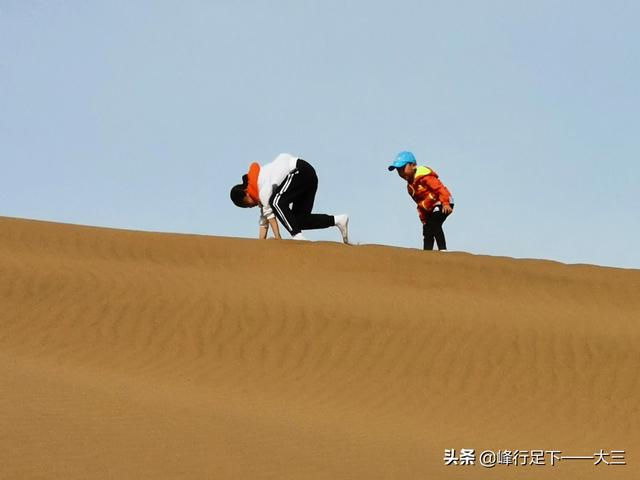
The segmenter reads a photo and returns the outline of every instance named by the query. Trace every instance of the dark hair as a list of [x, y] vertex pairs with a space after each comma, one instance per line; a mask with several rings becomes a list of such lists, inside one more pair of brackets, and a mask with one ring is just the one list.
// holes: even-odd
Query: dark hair
[[230, 197], [232, 202], [238, 207], [245, 208], [244, 199], [246, 195], [245, 187], [241, 184], [233, 186], [230, 192]]

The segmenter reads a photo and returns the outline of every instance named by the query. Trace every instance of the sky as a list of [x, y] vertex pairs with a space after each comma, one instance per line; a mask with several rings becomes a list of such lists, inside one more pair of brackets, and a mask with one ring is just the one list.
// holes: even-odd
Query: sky
[[[315, 167], [320, 181], [314, 211], [328, 214], [349, 213], [352, 242], [422, 248], [421, 227], [414, 205], [400, 177], [385, 168], [400, 150], [412, 150], [420, 163], [433, 168], [455, 196], [456, 208], [444, 225], [449, 249], [472, 253], [640, 268], [640, 168], [638, 160], [640, 149], [640, 1], [490, 1], [180, 0], [72, 1], [0, 0], [0, 215], [126, 229], [256, 238], [259, 211], [235, 207], [229, 200], [230, 187], [239, 182], [251, 162], [268, 163], [283, 151], [305, 159]], [[337, 229], [304, 233], [311, 240], [340, 240]]]

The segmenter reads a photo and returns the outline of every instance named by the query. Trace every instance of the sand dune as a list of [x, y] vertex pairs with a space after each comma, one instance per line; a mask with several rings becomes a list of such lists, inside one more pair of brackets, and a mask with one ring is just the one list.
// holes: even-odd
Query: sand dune
[[[350, 247], [335, 243], [271, 241], [136, 232], [0, 218], [0, 449], [0, 478], [7, 479], [312, 478], [366, 479], [549, 478], [640, 478], [640, 271], [451, 253], [445, 254], [379, 246]], [[483, 450], [558, 450], [562, 456], [587, 456], [599, 451], [625, 450], [626, 465], [594, 465], [595, 459], [562, 459], [557, 465], [531, 466], [497, 465], [444, 465], [445, 449], [473, 448], [477, 458]]]

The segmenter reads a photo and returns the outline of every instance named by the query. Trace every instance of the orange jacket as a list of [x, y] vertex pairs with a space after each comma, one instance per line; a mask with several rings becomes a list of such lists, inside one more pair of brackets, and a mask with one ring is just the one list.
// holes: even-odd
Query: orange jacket
[[445, 185], [440, 180], [436, 172], [429, 168], [424, 166], [418, 166], [412, 182], [407, 183], [408, 193], [416, 203], [419, 216], [424, 224], [426, 220], [425, 213], [433, 211], [436, 205], [440, 204], [450, 206], [453, 202], [453, 197]]

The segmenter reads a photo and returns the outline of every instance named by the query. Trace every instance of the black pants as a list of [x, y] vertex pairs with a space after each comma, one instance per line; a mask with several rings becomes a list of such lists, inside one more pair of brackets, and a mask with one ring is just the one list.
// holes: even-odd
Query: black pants
[[270, 204], [276, 216], [293, 237], [302, 230], [321, 229], [334, 226], [334, 217], [330, 215], [311, 213], [313, 206], [318, 185], [318, 180], [315, 170], [309, 163], [302, 159], [298, 159], [296, 167], [275, 190], [270, 200]]
[[425, 215], [426, 219], [426, 223], [423, 226], [424, 250], [433, 250], [434, 244], [434, 239], [437, 244], [439, 250], [446, 250], [446, 240], [442, 226], [449, 214], [445, 214], [440, 210], [429, 212]]

